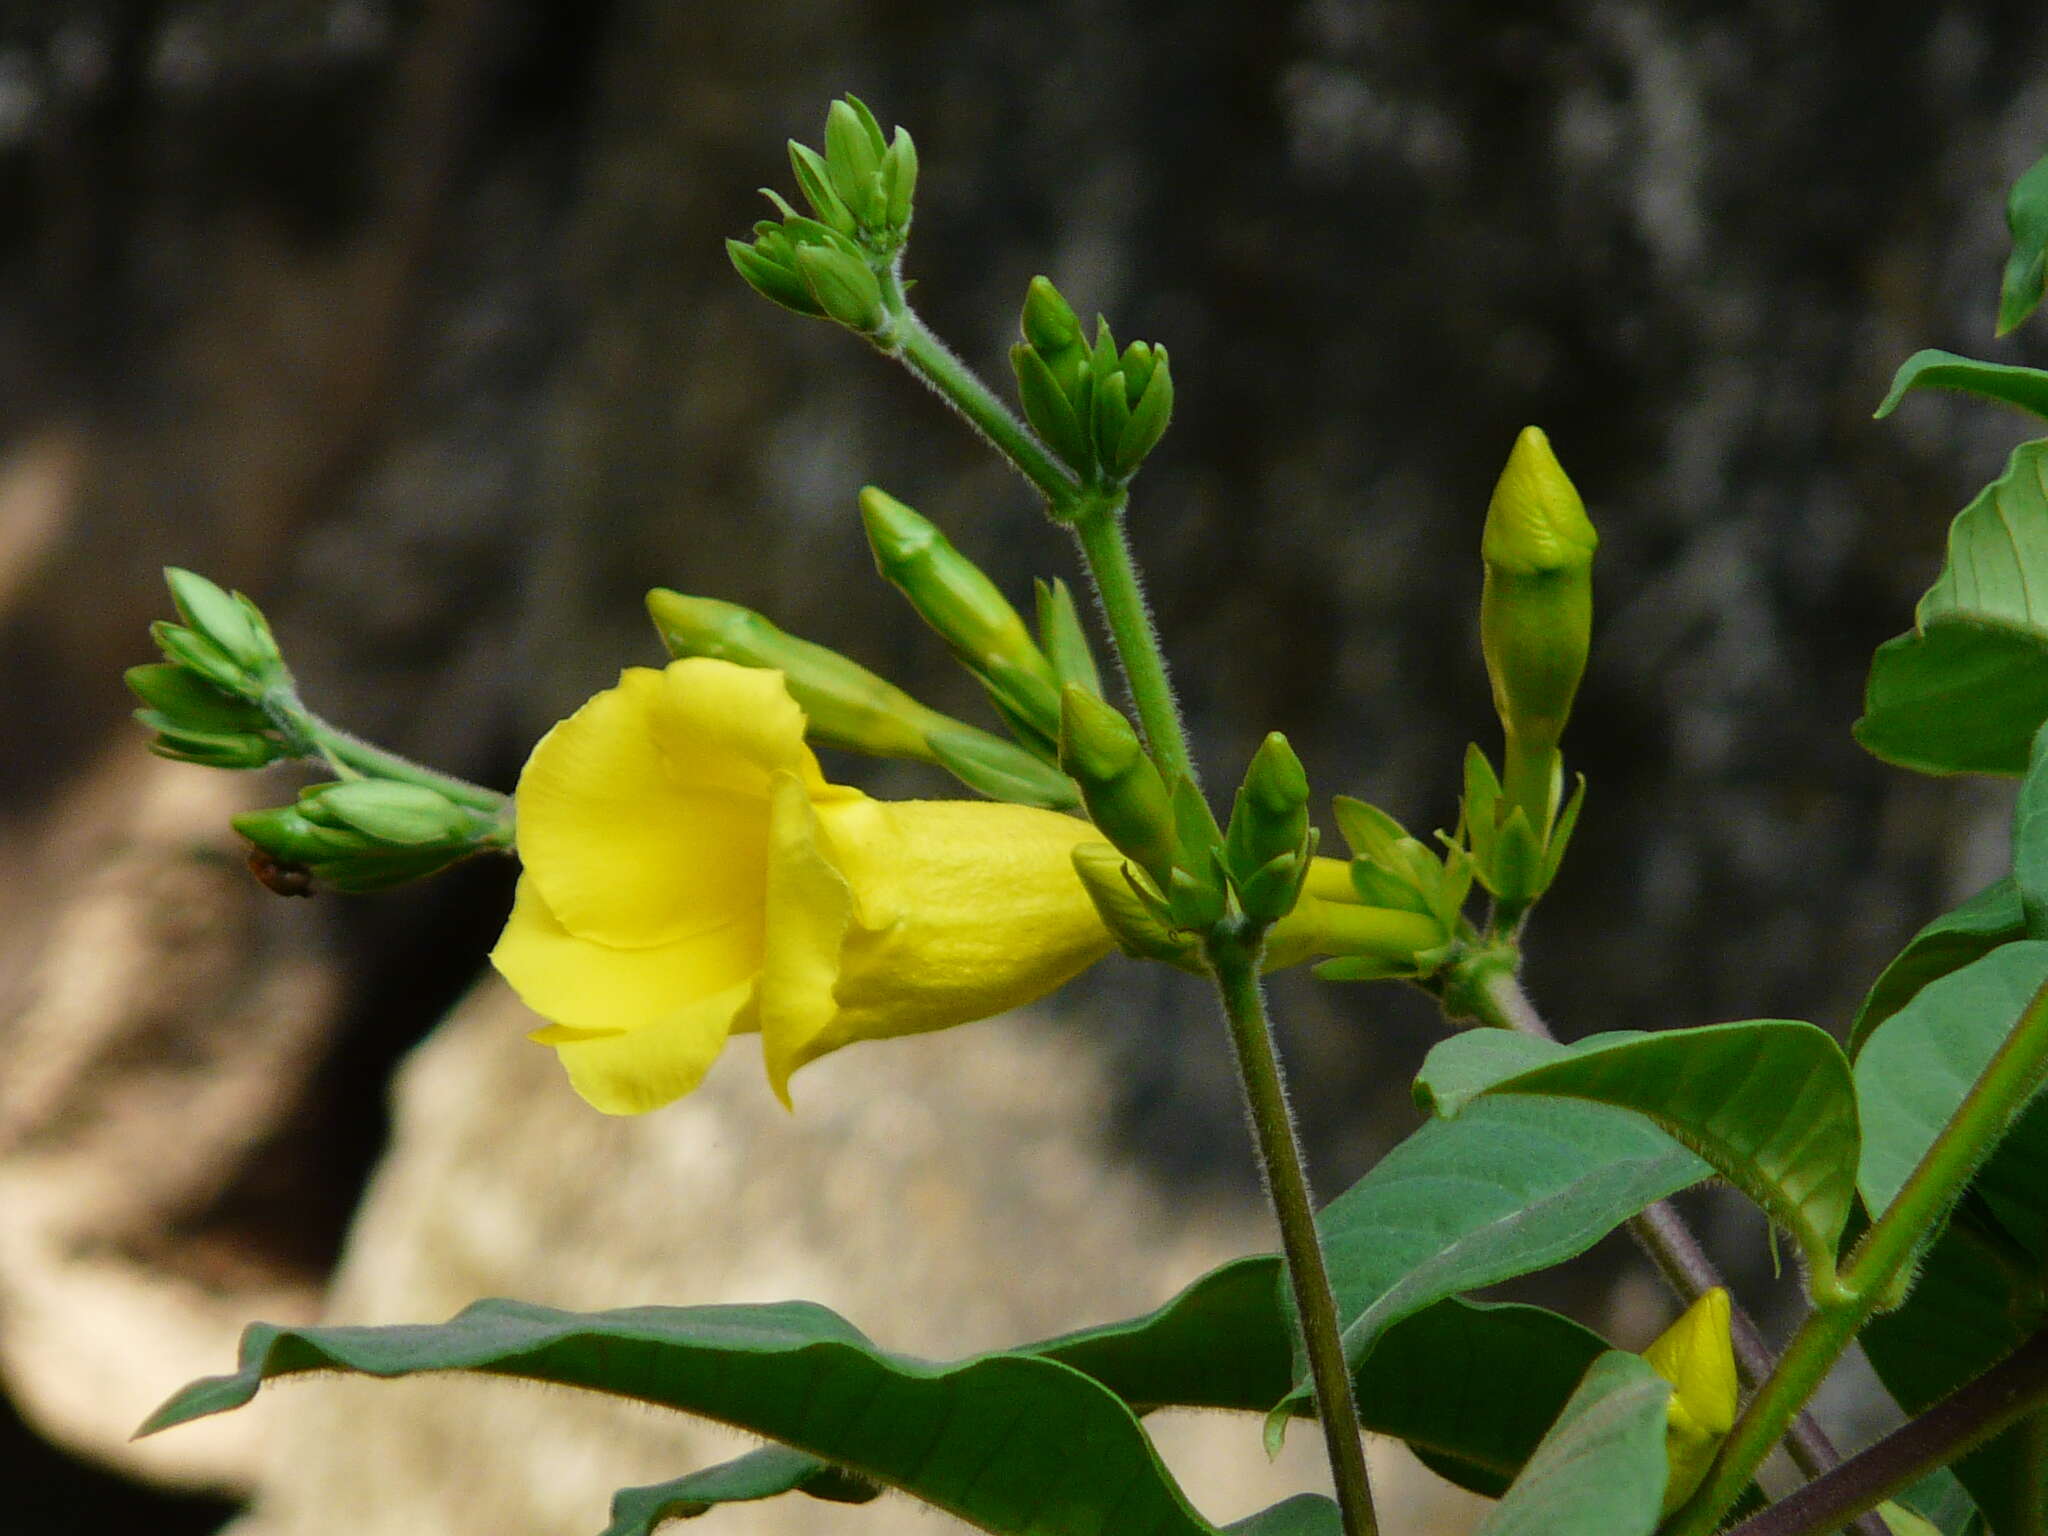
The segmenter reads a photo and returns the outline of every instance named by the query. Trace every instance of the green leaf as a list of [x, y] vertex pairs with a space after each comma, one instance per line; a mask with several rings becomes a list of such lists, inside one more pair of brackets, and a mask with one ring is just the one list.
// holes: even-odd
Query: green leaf
[[2017, 796], [2013, 824], [2013, 880], [2017, 889], [2028, 935], [2036, 939], [2048, 938], [2048, 749], [2048, 727], [2043, 727], [2032, 746], [2029, 770]]
[[1637, 1355], [1613, 1350], [1596, 1360], [1556, 1424], [1509, 1491], [1478, 1526], [1474, 1536], [1648, 1536], [1658, 1523], [1667, 1474], [1665, 1444], [1669, 1385]]
[[2018, 775], [2026, 770], [2033, 736], [2048, 716], [2048, 597], [2048, 442], [2036, 441], [2015, 449], [2004, 473], [1962, 511], [1951, 525], [1945, 569], [1917, 606], [1915, 629], [1878, 647], [1867, 684], [1864, 715], [1854, 726], [1858, 742], [1884, 761], [1930, 774], [1971, 773]]
[[714, 1418], [830, 1461], [872, 1481], [901, 1489], [986, 1531], [1034, 1536], [1208, 1536], [1214, 1529], [1187, 1505], [1126, 1405], [1081, 1373], [1051, 1361], [1008, 1353], [938, 1365], [884, 1353], [837, 1315], [807, 1303], [679, 1308], [648, 1307], [585, 1315], [503, 1300], [478, 1302], [444, 1325], [286, 1329], [259, 1323], [245, 1332], [238, 1372], [197, 1382], [177, 1394], [144, 1424], [144, 1434], [241, 1405], [269, 1378], [330, 1368], [383, 1378], [442, 1370], [471, 1370], [601, 1390]]
[[[1353, 1377], [1365, 1429], [1404, 1440], [1432, 1469], [1461, 1486], [1489, 1497], [1502, 1493], [1561, 1410], [1592, 1360], [1608, 1347], [1598, 1334], [1553, 1312], [1523, 1305], [1485, 1305], [1449, 1298], [1393, 1326]], [[1263, 1412], [1292, 1386], [1292, 1335], [1282, 1298], [1283, 1275], [1276, 1255], [1259, 1255], [1235, 1261], [1205, 1275], [1153, 1313], [1027, 1346], [1029, 1352], [1074, 1367], [1103, 1384], [1141, 1413], [1168, 1406]]]
[[1342, 1536], [1343, 1528], [1341, 1512], [1334, 1502], [1320, 1495], [1302, 1494], [1290, 1498], [1224, 1528], [1232, 1536]]
[[1931, 982], [1868, 1037], [1853, 1070], [1865, 1131], [1859, 1181], [1866, 1206], [1875, 1218], [1890, 1204], [2048, 976], [2048, 942], [2026, 940], [2005, 944], [1956, 972]]
[[[1923, 1259], [1915, 1286], [1902, 1308], [1874, 1317], [1859, 1339], [1877, 1375], [1908, 1415], [1916, 1415], [1989, 1368], [2048, 1320], [2038, 1281], [2012, 1262], [2010, 1252], [1960, 1217], [1952, 1222]], [[1953, 1472], [1983, 1513], [1993, 1533], [2030, 1533], [2041, 1529], [2040, 1436], [2044, 1416], [2038, 1414], [2015, 1425], [1954, 1464]]]
[[[1444, 1298], [1548, 1267], [1583, 1252], [1643, 1207], [1708, 1176], [1708, 1166], [1635, 1116], [1594, 1104], [1509, 1097], [1477, 1103], [1456, 1119], [1431, 1121], [1399, 1145], [1319, 1216], [1349, 1360], [1366, 1361], [1391, 1326]], [[1308, 1395], [1299, 1365], [1287, 1408]]]
[[1808, 1023], [1762, 1020], [1656, 1032], [1598, 1036], [1570, 1045], [1477, 1030], [1445, 1041], [1431, 1052], [1417, 1081], [1417, 1093], [1443, 1114], [1454, 1114], [1478, 1094], [1552, 1095], [1597, 1102], [1645, 1115], [1751, 1197], [1800, 1243], [1816, 1298], [1834, 1291], [1836, 1249], [1853, 1205], [1859, 1144], [1856, 1092], [1848, 1063], [1831, 1037]]
[[2009, 405], [2041, 417], [2048, 417], [2048, 372], [2027, 367], [1978, 361], [1937, 349], [1925, 349], [1912, 355], [1898, 370], [1888, 393], [1874, 414], [1877, 419], [1889, 415], [1909, 391], [1917, 387], [1929, 387], [1971, 394]]
[[1942, 1466], [1900, 1493], [1896, 1502], [1921, 1517], [1945, 1536], [1963, 1536], [1979, 1515], [1974, 1502], [1951, 1470]]
[[1871, 1033], [1933, 981], [1963, 967], [2004, 944], [2026, 937], [2025, 917], [2014, 879], [2006, 877], [1985, 888], [1964, 904], [1921, 929], [1878, 977], [1853, 1020], [1849, 1034], [1849, 1052], [1856, 1057]]
[[695, 1518], [721, 1504], [759, 1500], [799, 1491], [834, 1503], [865, 1503], [878, 1496], [879, 1489], [800, 1452], [772, 1444], [710, 1468], [660, 1484], [619, 1490], [612, 1500], [612, 1521], [601, 1536], [648, 1536], [665, 1520]]
[[2003, 337], [2024, 321], [2041, 302], [2048, 277], [2048, 157], [2043, 157], [2018, 178], [2008, 194], [2007, 221], [2014, 245], [2003, 273], [1996, 334]]

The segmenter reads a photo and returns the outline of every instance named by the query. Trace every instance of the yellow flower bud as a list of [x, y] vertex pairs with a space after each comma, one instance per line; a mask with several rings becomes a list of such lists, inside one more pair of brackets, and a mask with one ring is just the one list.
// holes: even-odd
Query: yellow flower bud
[[1730, 1333], [1731, 1308], [1727, 1291], [1717, 1287], [1706, 1292], [1642, 1354], [1647, 1363], [1674, 1388], [1668, 1406], [1667, 1448], [1669, 1475], [1663, 1511], [1668, 1516], [1692, 1495], [1704, 1478], [1721, 1443], [1734, 1425], [1739, 1393]]
[[556, 1049], [577, 1091], [601, 1111], [626, 1115], [654, 1109], [694, 1089], [732, 1032], [760, 1031], [771, 1084], [786, 1103], [788, 1076], [808, 1061], [852, 1042], [943, 1028], [999, 1013], [1048, 993], [1107, 952], [1111, 941], [1070, 863], [1073, 847], [1098, 835], [1079, 819], [1019, 805], [942, 801], [881, 802], [825, 780], [803, 737], [805, 720], [779, 673], [690, 657], [659, 671], [637, 667], [553, 729], [534, 750], [516, 790], [522, 875], [513, 913], [491, 959], [531, 1007], [552, 1023], [532, 1037]]

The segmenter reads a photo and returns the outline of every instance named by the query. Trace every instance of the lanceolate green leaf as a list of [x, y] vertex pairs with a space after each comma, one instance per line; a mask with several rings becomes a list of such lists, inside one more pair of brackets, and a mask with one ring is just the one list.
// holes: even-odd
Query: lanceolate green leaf
[[1456, 1113], [1477, 1095], [1540, 1095], [1589, 1100], [1646, 1116], [1757, 1201], [1801, 1245], [1816, 1297], [1827, 1297], [1834, 1288], [1835, 1254], [1854, 1199], [1859, 1143], [1856, 1096], [1847, 1060], [1827, 1033], [1797, 1021], [1766, 1020], [1639, 1034], [1600, 1036], [1568, 1046], [1522, 1037], [1510, 1052], [1477, 1030], [1445, 1041], [1431, 1052], [1417, 1081], [1417, 1093], [1443, 1113]]
[[1479, 1525], [1474, 1536], [1649, 1536], [1658, 1522], [1667, 1474], [1665, 1439], [1669, 1385], [1638, 1356], [1614, 1350], [1596, 1360], [1556, 1424], [1507, 1494]]
[[1859, 1180], [1865, 1202], [1874, 1217], [1888, 1207], [2048, 975], [2048, 942], [2028, 940], [2006, 944], [1952, 974], [1932, 981], [1869, 1036], [1855, 1066], [1855, 1082], [1866, 1129]]
[[[1455, 1120], [1428, 1122], [1323, 1211], [1319, 1218], [1350, 1360], [1366, 1360], [1392, 1325], [1447, 1297], [1548, 1267], [1584, 1251], [1646, 1205], [1709, 1176], [1708, 1166], [1641, 1119], [1603, 1106], [1556, 1100], [1504, 1098], [1477, 1103]], [[1300, 1370], [1290, 1405], [1305, 1394]]]
[[648, 1536], [665, 1520], [695, 1518], [721, 1504], [764, 1499], [798, 1491], [832, 1502], [863, 1503], [878, 1497], [879, 1489], [802, 1453], [772, 1444], [702, 1471], [661, 1484], [620, 1490], [612, 1500], [612, 1521], [601, 1536]]
[[2016, 799], [2013, 826], [2013, 876], [2029, 938], [2048, 939], [2048, 749], [2048, 727], [2044, 727], [2033, 744], [2029, 770]]
[[1921, 387], [1936, 388], [1971, 394], [2013, 406], [2037, 416], [2048, 417], [2048, 372], [2028, 367], [1982, 362], [1937, 349], [1926, 349], [1914, 354], [1899, 368], [1890, 389], [1874, 415], [1880, 419], [1890, 414], [1910, 390]]
[[1878, 758], [1925, 773], [2023, 774], [2032, 738], [2048, 715], [2048, 494], [2044, 494], [2048, 442], [2032, 442], [2015, 449], [2004, 472], [1959, 514], [1950, 528], [1947, 563], [1916, 609], [1915, 629], [1878, 648], [1867, 684], [1864, 715], [1855, 725], [1856, 738]]
[[[1959, 1215], [1924, 1257], [1913, 1291], [1901, 1309], [1874, 1317], [1859, 1340], [1880, 1379], [1908, 1414], [1916, 1414], [1989, 1368], [2047, 1321], [2038, 1275], [2011, 1249]], [[2031, 1536], [2042, 1528], [2041, 1418], [2038, 1414], [1999, 1435], [1956, 1463], [1953, 1469], [1997, 1536]]]
[[143, 1426], [146, 1433], [247, 1403], [266, 1378], [329, 1368], [380, 1377], [446, 1370], [482, 1371], [607, 1391], [721, 1420], [910, 1493], [985, 1531], [1034, 1536], [1208, 1536], [1214, 1529], [1190, 1508], [1165, 1472], [1128, 1407], [1086, 1376], [1051, 1361], [1007, 1354], [937, 1365], [881, 1352], [836, 1314], [810, 1304], [638, 1309], [581, 1315], [514, 1302], [486, 1300], [443, 1325], [285, 1329], [258, 1323], [246, 1332], [238, 1372], [197, 1382], [175, 1396]]
[[1856, 1057], [1871, 1033], [1921, 991], [1930, 982], [1966, 966], [2001, 945], [2026, 937], [2025, 917], [2015, 882], [2009, 876], [1992, 884], [1958, 908], [1923, 927], [1880, 975], [1855, 1016], [1849, 1035], [1849, 1054]]
[[1288, 1499], [1224, 1528], [1226, 1536], [1342, 1536], [1341, 1512], [1335, 1503], [1323, 1496], [1303, 1494]]

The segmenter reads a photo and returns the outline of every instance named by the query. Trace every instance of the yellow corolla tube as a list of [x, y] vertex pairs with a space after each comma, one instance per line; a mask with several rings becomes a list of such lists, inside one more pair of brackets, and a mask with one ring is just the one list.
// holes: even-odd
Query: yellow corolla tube
[[760, 1031], [770, 1083], [787, 1104], [790, 1073], [851, 1042], [934, 1030], [990, 1016], [1046, 994], [1105, 954], [1112, 943], [1070, 862], [1073, 846], [1100, 838], [1086, 821], [1001, 802], [879, 801], [826, 781], [803, 737], [805, 719], [776, 672], [694, 657], [660, 670], [633, 668], [541, 739], [516, 791], [522, 875], [513, 912], [491, 959], [531, 1008], [551, 1022], [532, 1037], [556, 1049], [579, 1095], [607, 1114], [642, 1114], [692, 1091], [733, 1032]]
[[1667, 1443], [1669, 1475], [1663, 1513], [1671, 1514], [1698, 1488], [1735, 1420], [1739, 1391], [1731, 1339], [1731, 1307], [1727, 1291], [1716, 1286], [1700, 1296], [1662, 1335], [1643, 1351], [1643, 1359], [1674, 1388], [1668, 1404]]

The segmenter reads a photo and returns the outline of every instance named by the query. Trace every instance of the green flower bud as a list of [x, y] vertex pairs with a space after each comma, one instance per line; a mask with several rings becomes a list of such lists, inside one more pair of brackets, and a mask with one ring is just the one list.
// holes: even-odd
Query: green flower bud
[[1011, 349], [1011, 360], [1017, 380], [1020, 402], [1029, 425], [1055, 454], [1076, 472], [1085, 473], [1094, 465], [1093, 443], [1067, 395], [1042, 355], [1028, 345], [1020, 344]]
[[1173, 798], [1128, 720], [1113, 706], [1077, 687], [1068, 686], [1061, 693], [1060, 765], [1077, 783], [1092, 820], [1114, 846], [1134, 861], [1164, 890], [1170, 883], [1179, 843]]
[[479, 829], [471, 814], [431, 788], [403, 782], [367, 779], [312, 787], [302, 792], [297, 809], [306, 819], [320, 825], [350, 829], [375, 842], [403, 847], [469, 845]]
[[275, 739], [258, 734], [238, 732], [209, 732], [182, 727], [154, 710], [135, 711], [137, 721], [158, 733], [147, 749], [159, 757], [213, 768], [243, 770], [263, 768], [291, 754]]
[[657, 588], [647, 594], [646, 605], [666, 648], [674, 658], [701, 656], [782, 672], [792, 697], [807, 716], [809, 735], [827, 744], [879, 756], [934, 761], [926, 735], [955, 724], [839, 653], [785, 633], [762, 616], [738, 605]]
[[229, 818], [235, 830], [264, 852], [283, 863], [315, 867], [347, 854], [367, 852], [373, 845], [370, 839], [352, 830], [322, 825], [306, 817], [298, 806], [290, 806], [240, 813]]
[[169, 661], [201, 678], [226, 693], [241, 697], [253, 697], [257, 690], [247, 672], [216, 644], [191, 629], [164, 621], [154, 621], [150, 627], [151, 637]]
[[765, 252], [763, 245], [751, 245], [735, 239], [727, 239], [725, 248], [736, 271], [760, 295], [799, 314], [815, 318], [825, 318], [823, 310], [795, 272], [793, 265], [784, 265]]
[[[1591, 567], [1598, 540], [1579, 496], [1537, 427], [1521, 432], [1492, 496], [1482, 540], [1485, 575], [1481, 613], [1482, 646], [1503, 730], [1524, 756], [1533, 757], [1554, 748], [1563, 730], [1587, 660], [1592, 618]], [[1532, 819], [1548, 822], [1548, 810], [1519, 794], [1511, 760], [1508, 795], [1530, 810]]]
[[1092, 403], [1092, 441], [1096, 456], [1105, 465], [1113, 464], [1124, 432], [1131, 420], [1126, 381], [1121, 371], [1097, 375]]
[[932, 759], [970, 788], [993, 799], [1063, 811], [1080, 809], [1082, 802], [1077, 786], [1066, 774], [1017, 745], [958, 722], [946, 721], [943, 729], [935, 729], [927, 739]]
[[1049, 279], [1041, 275], [1033, 278], [1029, 286], [1021, 318], [1021, 330], [1025, 340], [1033, 349], [1048, 356], [1061, 354], [1081, 346], [1082, 331], [1077, 315]]
[[826, 244], [799, 244], [793, 258], [797, 274], [823, 314], [864, 335], [876, 335], [885, 328], [888, 317], [875, 274], [863, 259]]
[[[1226, 861], [1248, 916], [1270, 922], [1287, 908], [1269, 912], [1267, 896], [1305, 872], [1310, 833], [1307, 808], [1310, 791], [1305, 771], [1283, 734], [1276, 732], [1268, 734], [1250, 763], [1236, 798], [1225, 843]], [[1264, 893], [1256, 902], [1246, 894], [1255, 881]], [[1284, 874], [1269, 873], [1279, 860], [1289, 861]]]
[[[1127, 478], [1137, 470], [1163, 437], [1170, 423], [1174, 400], [1174, 391], [1167, 348], [1161, 346], [1153, 349], [1145, 383], [1140, 389], [1128, 420], [1108, 461], [1110, 472], [1119, 478]], [[1130, 375], [1127, 363], [1125, 377], [1128, 382]]]
[[813, 150], [795, 140], [789, 140], [788, 152], [799, 187], [819, 220], [845, 236], [854, 237], [859, 233], [859, 221], [836, 187], [833, 175], [825, 160]]
[[205, 578], [181, 568], [167, 567], [164, 572], [174, 603], [188, 628], [212, 642], [223, 654], [251, 675], [260, 675], [282, 661], [266, 622], [255, 606], [239, 594], [231, 594]]
[[912, 222], [915, 190], [919, 172], [917, 152], [908, 131], [899, 126], [882, 162], [881, 183], [885, 200], [885, 215], [889, 231], [898, 245], [906, 239]]
[[[1021, 709], [1039, 710], [1058, 688], [1058, 678], [1019, 615], [992, 582], [929, 521], [876, 487], [863, 489], [859, 504], [879, 572], [905, 595], [924, 620], [969, 668]], [[1057, 706], [1047, 724], [1057, 731]]]
[[[152, 713], [170, 724], [202, 732], [260, 734], [270, 729], [270, 722], [262, 709], [248, 701], [225, 692], [186, 667], [172, 663], [155, 663], [128, 668], [123, 676], [127, 686], [146, 707], [145, 713]], [[154, 730], [165, 728], [149, 720]]]
[[825, 125], [826, 156], [835, 189], [849, 207], [862, 210], [873, 194], [887, 145], [879, 125], [865, 105], [852, 96], [830, 104]]

